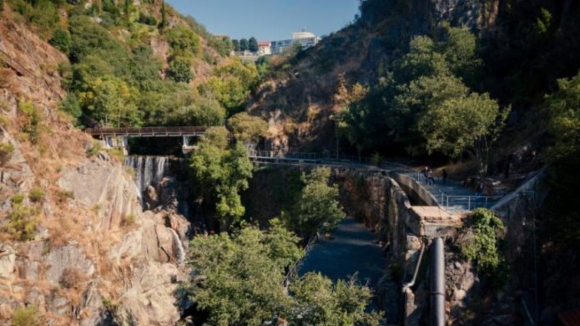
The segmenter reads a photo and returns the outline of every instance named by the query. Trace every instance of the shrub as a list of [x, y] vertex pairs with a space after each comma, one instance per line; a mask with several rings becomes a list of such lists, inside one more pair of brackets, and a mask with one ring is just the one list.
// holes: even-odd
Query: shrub
[[493, 277], [499, 277], [498, 272], [504, 271], [504, 260], [498, 247], [505, 228], [502, 221], [490, 211], [482, 208], [477, 208], [469, 218], [462, 232], [462, 239], [464, 240], [461, 246], [461, 253], [463, 257], [469, 260], [475, 260], [477, 263], [477, 269], [484, 274]]
[[140, 13], [138, 22], [144, 24], [154, 26], [156, 26], [158, 23], [157, 19], [155, 17], [147, 15], [143, 13]]
[[21, 205], [24, 200], [25, 196], [22, 194], [17, 194], [12, 197], [12, 204], [15, 205]]
[[[10, 123], [10, 119], [8, 117], [4, 116], [0, 116], [0, 127], [4, 127], [3, 128], [7, 127]], [[1, 108], [3, 106], [1, 105], [0, 105]]]
[[33, 188], [29, 193], [29, 198], [32, 202], [37, 203], [43, 200], [45, 196], [45, 195], [44, 191], [40, 188]]
[[125, 156], [122, 150], [114, 148], [115, 149], [108, 149], [107, 151], [112, 157], [116, 158], [119, 162], [123, 162]]
[[41, 319], [39, 315], [38, 309], [34, 306], [30, 306], [28, 307], [20, 307], [15, 310], [12, 316], [12, 321], [11, 326], [37, 326], [41, 325]]
[[26, 116], [28, 120], [24, 126], [22, 131], [27, 134], [28, 134], [30, 142], [33, 144], [37, 144], [40, 139], [41, 132], [40, 128], [40, 124], [42, 115], [40, 110], [30, 101], [20, 102], [19, 107], [20, 111]]
[[[23, 241], [33, 240], [35, 235], [38, 222], [37, 216], [38, 212], [36, 209], [28, 206], [24, 206], [20, 204], [16, 204], [13, 208], [8, 215], [9, 220], [6, 231], [16, 240]], [[14, 197], [13, 200], [14, 203]]]
[[71, 37], [69, 32], [68, 31], [61, 28], [57, 28], [54, 33], [52, 37], [49, 41], [49, 43], [68, 56], [70, 52], [71, 46]]
[[170, 62], [169, 67], [167, 72], [168, 78], [176, 82], [181, 82], [188, 83], [194, 76], [192, 71], [191, 66], [190, 60], [184, 57], [176, 57]]
[[69, 199], [74, 199], [74, 191], [60, 190], [58, 194], [58, 200], [59, 202], [63, 202]]
[[125, 215], [123, 218], [123, 224], [127, 226], [134, 224], [136, 220], [136, 216], [133, 214], [128, 214], [130, 215]]
[[93, 144], [93, 146], [89, 149], [87, 153], [90, 156], [88, 157], [93, 157], [99, 154], [102, 150], [103, 149], [101, 143], [97, 141], [96, 140]]
[[14, 151], [14, 147], [12, 144], [8, 143], [0, 143], [0, 166], [2, 166], [8, 162], [11, 158]]
[[63, 272], [59, 281], [60, 285], [61, 285], [65, 288], [69, 289], [73, 288], [77, 288], [79, 284], [83, 281], [83, 276], [81, 272], [76, 268], [72, 267], [68, 267], [70, 268], [65, 268]]

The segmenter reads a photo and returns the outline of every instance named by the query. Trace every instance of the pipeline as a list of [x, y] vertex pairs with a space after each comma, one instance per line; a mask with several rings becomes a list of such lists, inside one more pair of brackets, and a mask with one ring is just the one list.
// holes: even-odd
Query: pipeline
[[435, 238], [432, 243], [431, 262], [430, 303], [430, 326], [445, 326], [445, 268], [444, 253], [443, 240], [440, 238]]

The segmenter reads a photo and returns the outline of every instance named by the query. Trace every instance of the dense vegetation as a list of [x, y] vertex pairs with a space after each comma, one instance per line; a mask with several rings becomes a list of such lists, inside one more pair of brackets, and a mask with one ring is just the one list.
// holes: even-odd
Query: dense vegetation
[[[71, 66], [63, 65], [58, 67], [69, 94], [62, 104], [62, 109], [77, 119], [80, 125], [89, 126], [99, 125], [112, 127], [150, 125], [220, 125], [226, 117], [240, 111], [257, 81], [258, 75], [255, 66], [228, 57], [232, 45], [230, 39], [214, 37], [191, 17], [182, 17], [170, 7], [163, 4], [159, 18], [155, 3], [146, 0], [137, 6], [127, 1], [104, 1], [95, 3], [85, 9], [85, 1], [42, 1], [12, 0], [7, 2], [27, 21], [37, 28], [48, 41], [70, 58]], [[203, 72], [206, 82], [197, 79], [199, 70]], [[59, 9], [68, 13], [66, 19], [58, 14]], [[166, 22], [170, 19], [175, 22], [170, 25]], [[168, 45], [167, 51], [163, 50], [164, 44]]]
[[209, 322], [214, 325], [259, 325], [277, 316], [295, 325], [378, 325], [378, 314], [365, 312], [365, 308], [373, 295], [367, 286], [361, 286], [353, 279], [349, 281], [341, 280], [335, 284], [327, 278], [319, 274], [309, 273], [291, 282], [289, 289], [293, 296], [285, 295], [284, 282], [287, 268], [303, 254], [297, 245], [299, 238], [284, 228], [277, 220], [273, 220], [269, 231], [261, 231], [254, 227], [245, 227], [229, 235], [225, 233], [207, 237], [197, 237], [192, 240], [190, 253], [191, 263], [198, 276], [187, 288], [191, 299], [198, 307], [209, 311]]
[[339, 116], [342, 132], [351, 143], [359, 150], [381, 150], [385, 145], [405, 147], [410, 154], [426, 154], [440, 153], [452, 158], [459, 158], [466, 153], [480, 161], [484, 171], [489, 155], [489, 145], [497, 137], [508, 110], [499, 108], [497, 101], [490, 98], [487, 93], [480, 94], [468, 85], [475, 85], [475, 78], [480, 73], [481, 61], [477, 56], [476, 37], [466, 29], [445, 27], [442, 31], [444, 35], [443, 40], [437, 42], [426, 36], [417, 36], [411, 40], [409, 52], [400, 59], [394, 62], [394, 69], [380, 78], [379, 84], [369, 89], [363, 89]]

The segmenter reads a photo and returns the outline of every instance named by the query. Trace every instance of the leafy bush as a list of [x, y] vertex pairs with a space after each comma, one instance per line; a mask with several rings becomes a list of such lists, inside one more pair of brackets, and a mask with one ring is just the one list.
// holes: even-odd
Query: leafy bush
[[464, 258], [476, 261], [478, 270], [483, 273], [489, 276], [501, 276], [496, 273], [501, 271], [504, 260], [501, 253], [498, 248], [502, 236], [505, 229], [503, 222], [492, 212], [486, 209], [478, 208], [472, 214], [467, 221], [462, 233], [462, 238], [461, 253]]
[[29, 198], [32, 202], [37, 203], [44, 199], [45, 195], [44, 191], [40, 188], [33, 188], [29, 193]]
[[30, 142], [33, 144], [37, 144], [40, 139], [41, 131], [40, 124], [42, 115], [41, 111], [31, 102], [27, 101], [25, 102], [20, 102], [19, 107], [20, 111], [26, 116], [28, 121], [25, 124], [22, 129], [24, 133], [28, 134]]
[[136, 220], [136, 216], [134, 214], [131, 214], [123, 216], [123, 221], [124, 225], [128, 226], [134, 224]]
[[184, 57], [177, 56], [170, 62], [169, 67], [167, 72], [168, 78], [176, 82], [189, 83], [192, 78], [193, 80], [193, 73], [191, 69], [191, 65], [190, 60]]
[[89, 157], [93, 157], [99, 154], [103, 149], [100, 141], [95, 141], [94, 140], [93, 145], [88, 151], [88, 153]]
[[158, 22], [156, 18], [152, 16], [146, 15], [144, 13], [140, 13], [138, 22], [144, 24], [148, 25], [155, 26], [159, 23]]
[[26, 307], [20, 307], [15, 310], [12, 316], [12, 321], [11, 326], [40, 326], [42, 321], [41, 320], [38, 310], [36, 306], [30, 306]]
[[[20, 204], [14, 204], [12, 210], [9, 212], [8, 217], [9, 221], [6, 230], [8, 234], [12, 236], [15, 240], [24, 241], [33, 240], [35, 235], [38, 222], [37, 216], [38, 212], [36, 208], [31, 207]], [[14, 197], [12, 202], [14, 203]]]
[[8, 162], [11, 158], [14, 151], [14, 147], [11, 143], [0, 143], [0, 166], [2, 166]]
[[15, 194], [12, 198], [12, 204], [14, 205], [18, 205], [22, 203], [24, 201], [25, 197], [23, 194]]
[[52, 38], [49, 41], [50, 44], [54, 46], [62, 52], [66, 54], [67, 55], [67, 57], [70, 52], [71, 46], [71, 37], [69, 32], [68, 31], [61, 28], [57, 28], [53, 34]]
[[74, 191], [60, 190], [58, 194], [58, 200], [59, 202], [63, 202], [69, 199], [74, 199]]

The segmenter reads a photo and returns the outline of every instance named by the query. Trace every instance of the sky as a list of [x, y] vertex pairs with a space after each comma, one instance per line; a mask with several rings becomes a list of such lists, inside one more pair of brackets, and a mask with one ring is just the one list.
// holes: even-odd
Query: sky
[[288, 39], [292, 38], [292, 33], [300, 31], [304, 28], [318, 36], [325, 36], [344, 27], [353, 20], [358, 11], [359, 0], [165, 0], [183, 15], [190, 15], [203, 25], [213, 34], [227, 35], [234, 39], [255, 37], [259, 41], [271, 41]]

